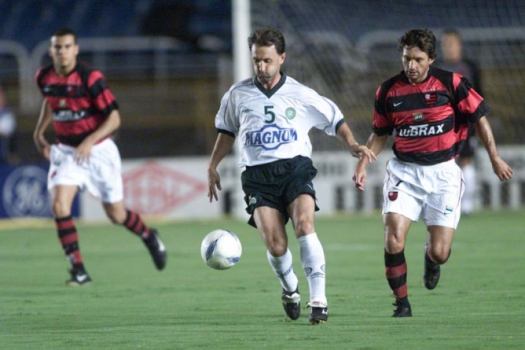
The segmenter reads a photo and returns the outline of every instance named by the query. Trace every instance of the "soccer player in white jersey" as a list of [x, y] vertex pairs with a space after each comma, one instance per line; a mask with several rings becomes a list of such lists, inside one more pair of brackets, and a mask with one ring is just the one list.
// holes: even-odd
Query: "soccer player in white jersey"
[[325, 292], [325, 255], [314, 226], [314, 213], [318, 208], [315, 202], [315, 192], [312, 181], [317, 171], [313, 166], [310, 158], [312, 150], [308, 132], [313, 127], [323, 130], [329, 135], [336, 136], [349, 147], [352, 157], [366, 157], [370, 162], [376, 157], [368, 148], [357, 143], [339, 108], [331, 101], [286, 75], [280, 70], [286, 58], [284, 37], [280, 31], [270, 28], [254, 30], [248, 39], [254, 69], [256, 76], [233, 85], [223, 98], [215, 120], [218, 135], [209, 164], [208, 173], [210, 202], [218, 200], [217, 189], [221, 190], [220, 176], [216, 169], [220, 162], [231, 150], [236, 139], [240, 142], [240, 155], [239, 166], [246, 168], [241, 177], [248, 213], [252, 215], [248, 223], [258, 229], [267, 248], [267, 257], [282, 286], [282, 303], [287, 316], [294, 320], [300, 317], [300, 297], [297, 278], [292, 266], [292, 256], [289, 249], [285, 225], [288, 219], [292, 220], [295, 233], [300, 245], [300, 258], [310, 288], [310, 301], [307, 306], [311, 308], [309, 319], [311, 324], [326, 323], [328, 316], [327, 298]]

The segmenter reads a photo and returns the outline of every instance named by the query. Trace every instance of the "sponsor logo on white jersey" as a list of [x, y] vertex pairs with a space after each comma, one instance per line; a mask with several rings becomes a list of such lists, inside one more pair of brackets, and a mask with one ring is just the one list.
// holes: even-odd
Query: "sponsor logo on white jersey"
[[255, 131], [247, 132], [244, 147], [261, 147], [266, 150], [274, 150], [280, 147], [281, 145], [297, 141], [298, 137], [297, 131], [293, 128], [282, 128], [274, 124], [266, 125], [259, 130]]

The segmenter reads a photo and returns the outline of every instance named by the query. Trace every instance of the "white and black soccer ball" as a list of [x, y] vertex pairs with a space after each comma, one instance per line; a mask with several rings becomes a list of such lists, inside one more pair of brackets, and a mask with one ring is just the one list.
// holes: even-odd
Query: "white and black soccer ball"
[[228, 269], [234, 266], [238, 262], [241, 257], [242, 251], [242, 246], [240, 241], [236, 235], [228, 230], [219, 229], [213, 231], [206, 235], [201, 244], [201, 254], [202, 258], [207, 265], [213, 269], [222, 270]]

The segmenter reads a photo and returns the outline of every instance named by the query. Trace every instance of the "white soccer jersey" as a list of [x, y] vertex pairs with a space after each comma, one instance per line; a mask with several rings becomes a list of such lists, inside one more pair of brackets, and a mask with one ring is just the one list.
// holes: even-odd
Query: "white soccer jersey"
[[268, 163], [282, 159], [288, 159], [298, 156], [311, 157], [312, 148], [308, 133], [312, 127], [322, 130], [329, 135], [335, 136], [337, 129], [344, 121], [343, 115], [337, 106], [330, 100], [326, 98], [292, 78], [283, 74], [279, 83], [270, 91], [265, 90], [256, 78], [248, 79], [233, 85], [221, 100], [221, 105], [215, 119], [215, 125], [219, 132], [229, 133], [236, 137], [240, 151], [239, 166], [253, 166]]

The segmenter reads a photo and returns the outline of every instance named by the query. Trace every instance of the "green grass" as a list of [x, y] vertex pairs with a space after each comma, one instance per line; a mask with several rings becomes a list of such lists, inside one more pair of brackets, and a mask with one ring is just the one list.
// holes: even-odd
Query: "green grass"
[[[0, 349], [494, 349], [525, 348], [525, 288], [524, 257], [525, 229], [522, 213], [503, 212], [493, 213], [486, 212], [462, 219], [454, 240], [452, 255], [448, 263], [443, 266], [440, 284], [434, 291], [427, 291], [422, 284], [425, 229], [421, 223], [412, 226], [407, 242], [408, 284], [414, 318], [391, 319], [393, 299], [384, 275], [382, 227], [380, 213], [369, 217], [353, 216], [317, 220], [317, 229], [327, 257], [327, 293], [331, 315], [326, 325], [308, 326], [306, 308], [298, 321], [285, 320], [280, 300], [280, 287], [267, 262], [264, 246], [256, 230], [239, 221], [156, 223], [169, 251], [168, 267], [162, 272], [156, 271], [142, 243], [120, 227], [108, 225], [91, 226], [79, 224], [80, 242], [85, 263], [94, 282], [92, 286], [81, 288], [62, 287], [68, 265], [63, 257], [52, 223], [39, 227], [0, 229]], [[200, 256], [200, 243], [205, 234], [216, 228], [227, 228], [238, 234], [243, 244], [243, 256], [238, 265], [227, 271], [216, 271], [206, 267]], [[300, 264], [297, 240], [290, 236], [290, 248], [294, 256], [294, 267], [299, 276], [304, 306], [308, 298], [308, 287]]]

